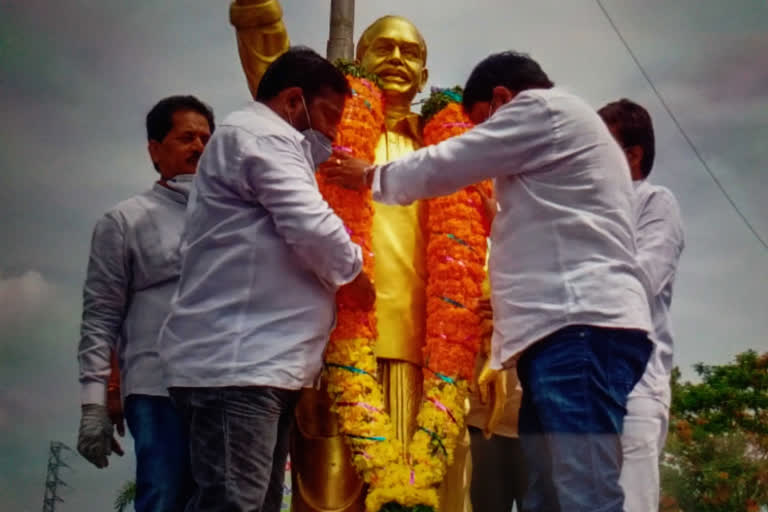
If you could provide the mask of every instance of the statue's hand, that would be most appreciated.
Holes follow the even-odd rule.
[[[488,358],[485,362],[477,378],[477,389],[479,393],[481,404],[487,404],[491,395],[498,372],[498,370],[490,369],[490,361]]]
[[[484,429],[484,435],[486,439],[490,439],[494,433],[503,415],[506,401],[507,383],[507,371],[497,371],[493,379],[491,385],[491,406]]]

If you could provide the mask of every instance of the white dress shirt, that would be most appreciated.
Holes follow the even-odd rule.
[[[656,344],[643,376],[629,397],[639,396],[659,399],[665,406],[670,406],[671,392],[669,383],[673,366],[673,341],[669,321],[669,314],[676,271],[684,246],[683,226],[679,206],[673,194],[666,188],[652,184],[645,180],[634,182],[635,186],[634,211],[636,224],[637,259],[646,276],[654,335]]]
[[[229,115],[214,133],[201,157],[188,207],[181,247],[182,265],[179,285],[167,320],[160,336],[159,347],[166,366],[168,387],[270,386],[296,390],[313,382],[322,368],[322,355],[335,319],[335,293],[338,287],[352,281],[362,269],[362,250],[350,240],[344,225],[320,195],[314,173],[307,139],[266,106],[255,102]]]
[[[374,199],[388,203],[407,204],[417,199],[447,194],[486,179],[495,178],[500,211],[493,222],[491,237],[490,273],[494,319],[491,365],[494,369],[511,364],[511,358],[542,338],[568,325],[581,324],[615,328],[651,329],[649,310],[640,269],[636,260],[631,199],[632,187],[625,157],[600,118],[589,105],[573,95],[557,89],[523,91],[484,122],[462,135],[420,150],[376,169],[373,183]]]
[[[120,203],[102,217],[95,226],[85,284],[81,334],[78,353],[82,403],[106,404],[106,388],[110,373],[110,351],[116,349],[121,370],[121,390],[124,396],[135,394],[167,396],[167,389],[163,380],[162,365],[156,347],[157,336],[170,308],[170,302],[178,280],[180,263],[178,252],[185,211],[192,175],[181,175],[168,182],[168,187],[156,183],[151,190]]]

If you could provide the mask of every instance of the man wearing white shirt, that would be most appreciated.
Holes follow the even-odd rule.
[[[110,373],[110,352],[117,354],[123,393],[125,418],[134,441],[136,460],[136,492],[135,507],[138,512],[172,512],[181,509],[192,492],[185,427],[169,396],[156,344],[159,331],[168,312],[180,271],[178,251],[188,196],[198,161],[214,128],[213,112],[194,96],[172,96],[157,103],[145,117],[149,152],[160,178],[150,190],[119,203],[101,218],[94,229],[84,291],[81,337],[78,352],[80,372],[82,412],[77,451],[99,468],[105,467],[112,452],[123,454],[113,435],[113,427],[107,411],[107,383]],[[123,423],[121,418],[116,421],[118,433],[123,434]]]
[[[648,304],[635,254],[632,211],[632,188],[625,158],[600,118],[584,101],[555,87],[535,61],[519,53],[505,52],[488,57],[475,67],[466,84],[463,104],[477,126],[465,134],[422,149],[394,162],[372,168],[339,155],[334,157],[337,165],[329,170],[329,179],[350,186],[372,185],[376,200],[406,205],[414,200],[447,194],[486,179],[495,178],[500,210],[492,224],[490,268],[494,322],[491,361],[494,368],[511,367],[518,356],[517,371],[524,391],[519,420],[520,437],[528,469],[529,485],[523,501],[523,511],[622,511],[623,494],[618,482],[621,466],[620,438],[627,396],[644,371],[652,346],[647,335],[651,328]]]
[[[317,166],[331,154],[330,141],[334,138],[349,89],[345,77],[327,61],[309,49],[292,48],[275,60],[263,75],[255,101],[226,117],[203,153],[190,200],[181,247],[181,278],[158,342],[165,366],[167,383],[188,424],[192,474],[197,488],[186,511],[279,511],[282,500],[283,478],[293,411],[301,388],[314,384],[321,370],[323,352],[335,321],[337,288],[348,284],[362,307],[370,307],[376,294],[362,267],[362,249],[352,242],[344,226],[320,195],[314,173]]]
[[[650,116],[643,107],[627,99],[622,99],[602,107],[598,112],[625,153],[635,189],[635,201],[634,216],[636,227],[637,258],[648,279],[650,305],[656,344],[644,374],[629,396],[622,437],[623,463],[620,481],[626,497],[625,512],[658,512],[660,491],[659,460],[666,440],[671,396],[670,381],[673,364],[673,341],[669,324],[669,317],[675,274],[684,245],[684,236],[679,206],[673,194],[666,188],[652,184],[647,179],[653,167],[655,152],[654,132]]]

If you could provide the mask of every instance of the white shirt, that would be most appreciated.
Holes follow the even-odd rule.
[[[106,388],[110,373],[110,351],[116,349],[121,370],[121,390],[124,396],[135,394],[167,396],[167,390],[163,380],[162,365],[156,347],[157,336],[170,307],[170,301],[178,280],[180,264],[178,252],[188,194],[192,175],[181,175],[167,183],[171,189],[156,183],[151,190],[120,203],[102,217],[95,226],[85,284],[81,334],[78,353],[82,403],[106,404]]]
[[[493,222],[491,237],[490,273],[495,328],[492,341],[491,367],[498,368],[540,339],[568,325],[581,324],[617,328],[651,329],[648,304],[635,254],[631,199],[632,187],[625,158],[597,113],[581,99],[557,89],[523,91],[486,121],[462,135],[423,149],[377,169],[374,175],[374,197],[382,202],[407,204],[417,199],[444,195],[489,178],[495,178],[500,211]]]
[[[669,407],[671,397],[670,380],[673,363],[673,341],[669,323],[669,312],[671,304],[674,280],[679,259],[684,248],[684,236],[680,209],[672,192],[663,187],[654,185],[644,180],[635,182],[634,212],[636,225],[637,258],[647,278],[648,292],[655,339],[656,343],[643,376],[632,391],[630,397],[647,397],[656,398]]]
[[[353,280],[362,269],[362,251],[350,238],[344,226],[321,196],[315,178],[307,139],[261,102],[230,114],[214,133],[201,157],[188,207],[181,247],[182,265],[179,285],[159,340],[160,354],[166,363],[168,387],[270,386],[294,390],[312,383],[321,371],[322,355],[335,319],[335,293],[337,288]]]

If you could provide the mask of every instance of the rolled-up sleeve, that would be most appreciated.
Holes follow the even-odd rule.
[[[79,380],[81,384],[81,402],[104,404],[106,400],[106,390],[110,372],[110,353],[117,345],[126,311],[128,290],[130,278],[124,231],[119,222],[108,214],[95,225],[91,245],[91,249],[83,295],[83,309],[80,340],[78,350],[79,372]]]
[[[342,221],[333,211],[321,195],[311,169],[300,147],[292,140],[277,136],[252,139],[244,145],[243,168],[246,178],[248,190],[252,193],[252,197],[268,211],[274,222],[276,230],[305,265],[312,270],[325,285],[333,290],[354,280],[362,269],[362,252],[360,247],[352,241]]]
[[[517,98],[503,107],[488,120],[465,133],[436,145],[425,147],[402,158],[379,167],[375,170],[372,186],[373,196],[376,201],[389,204],[409,204],[416,200],[450,194],[467,186],[489,179],[520,173],[539,168],[552,158],[552,146],[554,141],[553,122],[546,102],[534,95],[521,93]]]

